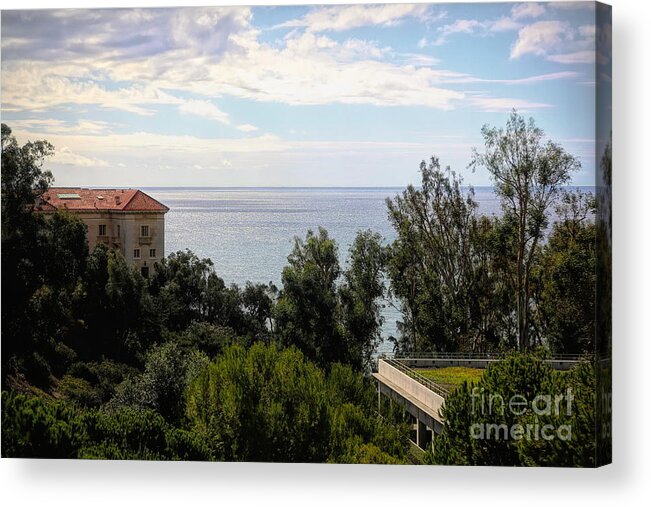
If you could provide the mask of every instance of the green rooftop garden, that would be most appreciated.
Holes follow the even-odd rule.
[[[484,370],[480,369],[464,367],[444,367],[446,368],[426,369],[415,369],[418,373],[449,390],[454,390],[465,381],[478,381],[482,375]]]

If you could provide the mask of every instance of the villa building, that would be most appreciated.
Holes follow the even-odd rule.
[[[169,208],[145,193],[136,189],[100,189],[78,188],[58,188],[54,187],[43,194],[37,208],[41,212],[53,212],[64,209],[76,214],[87,226],[87,238],[90,251],[99,243],[120,251],[129,264],[137,266],[143,276],[148,277],[156,261],[160,261],[165,255],[164,217]]]

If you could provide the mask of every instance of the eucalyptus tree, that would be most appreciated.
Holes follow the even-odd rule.
[[[388,248],[387,272],[391,283],[391,296],[399,301],[402,316],[397,343],[398,351],[431,350],[447,351],[458,350],[484,351],[494,349],[509,338],[509,300],[507,292],[510,282],[503,269],[504,245],[508,243],[510,235],[508,224],[494,218],[479,216],[473,188],[463,188],[463,179],[449,168],[442,169],[438,158],[432,157],[429,163],[421,162],[421,187],[410,186],[403,192],[387,202],[389,218],[397,234],[396,240]]]
[[[516,276],[516,302],[518,329],[518,345],[521,350],[530,347],[531,275],[539,245],[543,239],[549,221],[548,212],[554,204],[562,187],[570,181],[572,172],[580,169],[580,162],[557,143],[545,139],[544,131],[536,125],[532,118],[527,120],[513,110],[504,129],[486,125],[481,129],[485,147],[483,154],[474,148],[470,168],[486,168],[494,181],[496,193],[500,197],[504,215],[514,220],[516,229],[515,251],[511,263]]]

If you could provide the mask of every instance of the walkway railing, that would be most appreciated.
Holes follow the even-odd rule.
[[[393,367],[429,389],[439,395],[445,398],[449,393],[449,391],[433,381],[429,379],[395,359],[384,358],[383,360],[389,365]]]
[[[379,357],[385,357],[395,359],[441,359],[464,360],[501,360],[506,358],[508,354],[502,353],[486,353],[464,352],[415,352],[411,353],[405,353],[385,354]],[[542,359],[548,361],[578,361],[586,357],[585,355],[569,354],[555,354]]]

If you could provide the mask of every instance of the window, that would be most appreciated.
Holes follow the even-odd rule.
[[[156,249],[150,249],[149,252],[149,257],[151,258],[155,258],[156,256]]]
[[[120,236],[120,226],[118,223],[117,228],[117,235]]]
[[[141,237],[149,237],[149,226],[147,225],[141,225]]]
[[[139,249],[134,249],[133,254],[133,258],[136,259],[140,259],[140,249],[138,248]]]
[[[101,236],[106,236],[106,225],[104,224],[99,224],[98,229],[98,235]]]
[[[141,267],[141,274],[144,278],[148,278],[149,274],[149,267],[145,266]]]

